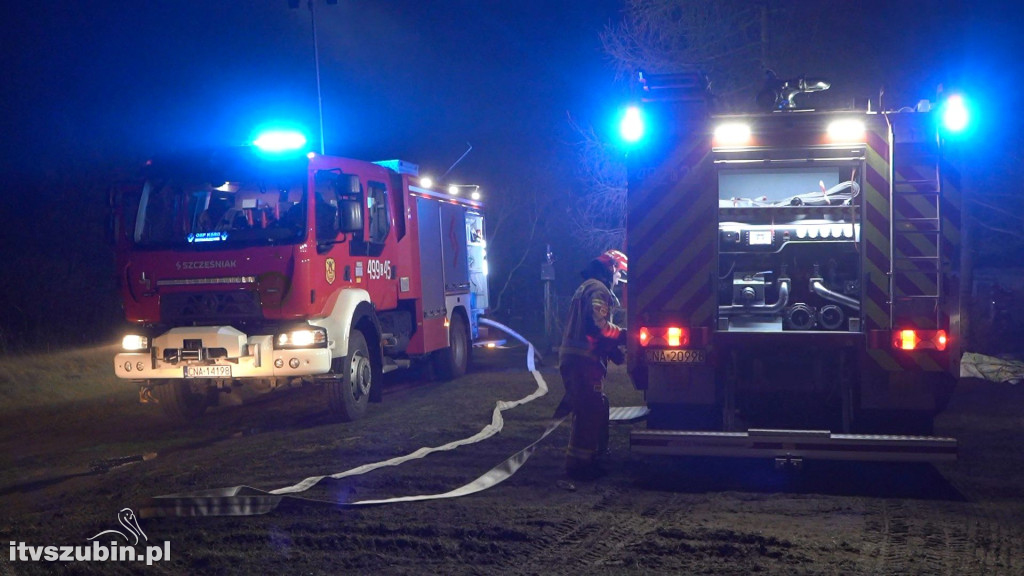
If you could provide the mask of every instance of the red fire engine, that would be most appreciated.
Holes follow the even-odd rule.
[[[264,139],[251,146],[183,155],[150,161],[140,190],[123,195],[117,220],[118,271],[127,320],[134,325],[114,361],[116,376],[139,383],[141,400],[158,402],[170,417],[194,419],[223,396],[243,388],[261,391],[306,380],[327,385],[330,411],[345,421],[361,417],[369,401],[380,401],[382,374],[427,359],[441,378],[464,374],[473,344],[479,339],[478,319],[488,306],[486,251],[482,205],[478,199],[437,192],[418,178],[418,166],[402,161],[369,162],[311,153]]]
[[[632,432],[631,447],[638,453],[774,457],[783,462],[803,459],[931,460],[956,458],[956,439],[932,437],[934,417],[950,400],[960,359],[959,247],[960,215],[958,190],[941,152],[943,140],[937,107],[927,102],[897,111],[800,109],[795,102],[801,93],[828,89],[827,82],[799,79],[778,83],[761,113],[710,115],[704,82],[696,74],[641,78],[642,104],[626,116],[636,123],[630,136],[647,140],[629,152],[627,242],[630,263],[628,368],[635,387],[644,390],[650,413],[647,429]],[[950,102],[951,119],[962,120],[954,99]]]

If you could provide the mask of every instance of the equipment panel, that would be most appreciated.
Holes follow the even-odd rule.
[[[720,251],[727,253],[758,252],[777,252],[791,243],[855,242],[859,240],[860,225],[856,223],[824,221],[820,222],[787,224],[783,226],[731,223],[720,224]]]
[[[835,331],[858,332],[861,328],[861,232],[859,164],[845,163],[808,167],[785,162],[757,168],[735,167],[727,163],[719,163],[718,330],[734,332],[804,332]],[[851,180],[841,180],[843,174],[850,174]]]

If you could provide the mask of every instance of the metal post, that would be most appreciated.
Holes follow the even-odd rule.
[[[546,260],[541,267],[541,278],[544,284],[544,324],[545,336],[550,342],[555,335],[557,320],[554,315],[557,313],[554,301],[554,294],[552,288],[552,283],[555,279],[555,274],[553,264],[553,255],[550,245],[547,245],[546,252]]]
[[[319,64],[315,4],[314,0],[309,0],[308,5],[311,15],[312,30],[313,36],[315,68],[317,91],[319,122],[320,146],[320,154],[325,154],[324,126],[323,119],[323,111]]]

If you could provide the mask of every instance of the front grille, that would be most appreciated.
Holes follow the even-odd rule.
[[[161,295],[160,303],[162,321],[168,323],[199,323],[203,324],[216,323],[225,323],[235,321],[259,320],[263,317],[257,293],[252,291],[233,291],[228,292],[174,293]]]
[[[182,348],[167,348],[163,350],[163,360],[173,364],[177,364],[181,362],[188,362],[192,363],[199,362],[203,362],[220,358],[227,358],[227,350],[224,348],[200,348],[196,349]]]

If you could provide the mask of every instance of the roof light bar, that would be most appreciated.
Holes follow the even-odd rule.
[[[944,127],[951,132],[961,132],[966,129],[969,123],[969,113],[963,97],[959,93],[951,96],[947,99],[943,108],[942,118]]]
[[[265,152],[283,152],[303,149],[307,142],[306,137],[300,132],[288,130],[271,130],[260,134],[253,142],[256,147]]]
[[[629,106],[626,110],[620,123],[620,134],[623,140],[628,143],[635,143],[643,138],[645,131],[644,121],[639,108],[635,106]]]

